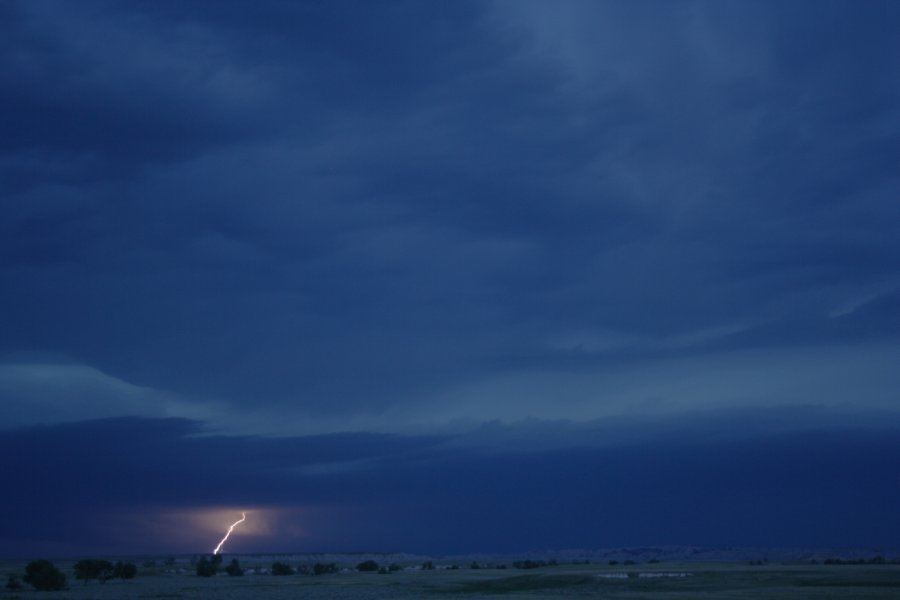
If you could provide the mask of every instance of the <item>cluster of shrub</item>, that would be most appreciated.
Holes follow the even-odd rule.
[[[208,557],[204,556],[196,561],[196,575],[203,577],[210,577],[217,574],[223,560],[222,554],[214,554]],[[224,569],[227,575],[232,576],[243,576],[246,572],[240,565],[238,559],[234,558],[230,562]],[[289,566],[283,563],[275,562],[272,566],[272,573],[277,575],[293,573],[293,570]]]
[[[524,560],[514,561],[512,564],[514,568],[521,569],[531,569],[552,566],[557,566],[558,562],[555,560],[546,561],[540,560],[532,560]]]
[[[869,559],[848,559],[830,558],[825,560],[823,564],[830,565],[871,565],[900,564],[900,559],[889,560],[882,556],[876,556]]]
[[[867,559],[860,558],[856,559],[829,558],[822,561],[825,565],[883,565],[892,564],[896,565],[900,564],[900,559],[895,559],[889,560],[882,556],[877,556]],[[753,566],[764,566],[770,562],[766,559],[752,560],[748,563]],[[819,564],[819,560],[811,560],[809,564]]]
[[[137,567],[132,563],[124,563],[120,561],[113,563],[111,561],[99,559],[83,559],[75,563],[74,568],[76,579],[84,580],[86,584],[88,580],[97,579],[102,583],[110,579],[133,579],[137,573]]]
[[[204,577],[211,577],[217,573],[222,562],[222,556],[218,554],[214,554],[209,557],[203,556],[200,560],[196,562],[196,575]],[[229,566],[231,569],[230,574],[233,570],[234,575],[243,575],[243,571],[240,567],[237,559],[233,559]]]
[[[29,562],[25,570],[25,574],[21,582],[16,575],[9,575],[7,580],[6,589],[13,591],[21,589],[23,581],[40,591],[51,591],[62,590],[66,588],[66,575],[48,560],[40,559]],[[84,580],[86,584],[89,580],[96,579],[102,583],[110,579],[133,579],[137,574],[137,567],[132,563],[124,563],[120,561],[113,563],[107,560],[97,559],[85,559],[77,561],[73,568],[76,579]]]
[[[392,563],[387,566],[381,566],[375,561],[370,559],[362,562],[356,565],[357,572],[376,572],[382,574],[386,574],[402,570],[402,566],[396,563]]]
[[[547,561],[530,559],[524,560],[513,561],[512,566],[518,569],[533,569],[537,568],[558,566],[559,562],[555,558]],[[508,568],[506,564],[490,564],[473,561],[469,566],[470,569],[498,569],[502,570]],[[579,565],[590,565],[590,560],[574,560],[566,564]],[[423,565],[423,569],[430,568],[434,568],[433,564],[429,561]],[[610,561],[610,565],[618,564],[618,561]],[[626,561],[626,564],[634,564],[634,561]],[[455,564],[449,569],[454,569],[458,568]]]
[[[340,568],[334,563],[315,563],[311,568],[307,565],[300,565],[296,568],[285,562],[277,561],[272,563],[270,571],[272,575],[281,576],[298,574],[307,575],[324,575],[338,572]],[[209,557],[202,557],[196,563],[196,572],[198,576],[209,577],[215,575],[218,571],[222,562],[222,555],[213,555]],[[399,564],[394,563],[386,567],[379,565],[374,559],[359,563],[356,567],[359,572],[370,572],[389,573],[403,569]],[[245,574],[237,559],[233,559],[224,569],[227,574],[233,576],[239,576]]]
[[[290,575],[294,573],[320,575],[339,572],[336,563],[316,563],[311,569],[306,565],[300,565],[296,570],[286,563],[274,562],[271,571],[273,575]],[[388,566],[382,566],[373,560],[367,560],[356,565],[356,570],[362,572],[376,572],[384,574],[401,570],[402,568],[399,564],[393,563]]]
[[[280,576],[291,575],[295,573],[295,569],[286,563],[280,562],[273,562],[271,569],[271,574],[276,576]]]
[[[334,563],[314,563],[312,570],[313,575],[321,575],[334,573],[338,573],[338,566]],[[309,571],[308,567],[304,564],[301,568],[303,573],[308,573]]]

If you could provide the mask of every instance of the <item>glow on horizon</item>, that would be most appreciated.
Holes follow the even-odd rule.
[[[242,512],[242,517],[237,521],[230,526],[227,531],[225,535],[213,551],[213,555],[217,555],[220,551],[223,545],[230,535],[236,526],[246,520],[246,513]]]

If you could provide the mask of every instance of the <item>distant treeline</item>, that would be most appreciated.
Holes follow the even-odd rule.
[[[830,565],[869,565],[900,564],[900,559],[887,559],[882,556],[877,556],[867,559],[850,559],[830,558],[825,560],[823,564]]]
[[[49,560],[41,559],[29,561],[25,569],[25,574],[20,580],[17,574],[8,574],[6,589],[12,592],[16,592],[22,588],[22,582],[28,583],[38,591],[52,591],[68,589],[66,585],[66,575]],[[90,580],[98,580],[102,583],[110,579],[133,579],[137,574],[137,567],[132,563],[115,562],[101,559],[83,559],[76,562],[73,568],[76,579],[82,580],[86,583]]]
[[[555,560],[546,561],[540,560],[519,560],[512,563],[513,567],[519,569],[531,569],[549,566],[557,566],[558,562]]]

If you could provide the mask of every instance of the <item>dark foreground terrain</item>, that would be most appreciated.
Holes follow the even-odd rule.
[[[249,570],[244,576],[231,577],[223,573],[207,578],[197,576],[187,564],[175,568],[158,566],[140,567],[136,579],[85,582],[74,580],[70,562],[58,561],[58,565],[68,576],[68,590],[41,593],[26,586],[17,591],[1,590],[0,598],[98,600],[129,598],[154,599],[198,599],[217,598],[225,600],[260,599],[370,599],[374,600],[432,598],[451,600],[558,598],[651,599],[819,599],[840,598],[897,600],[900,596],[900,565],[835,565],[790,563],[770,564],[680,562],[631,565],[586,564],[550,566],[528,569],[470,568],[466,566],[439,565],[433,570],[422,570],[413,564],[386,574],[360,572],[349,570],[317,576],[300,574],[277,576],[262,572],[272,563],[243,556],[240,563]],[[22,574],[24,562],[0,563],[0,574],[5,582],[8,574]]]

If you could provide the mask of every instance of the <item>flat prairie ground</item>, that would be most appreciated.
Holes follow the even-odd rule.
[[[140,569],[137,578],[130,580],[111,580],[105,583],[75,581],[71,571],[71,564],[61,560],[56,564],[67,574],[69,589],[55,592],[37,592],[27,586],[17,591],[0,590],[1,599],[56,599],[89,600],[138,599],[306,600],[337,599],[387,600],[391,599],[500,600],[564,598],[697,600],[702,599],[769,599],[773,600],[816,599],[900,600],[900,565],[857,565],[769,564],[758,566],[735,563],[665,563],[628,566],[586,565],[563,565],[524,570],[487,568],[471,569],[405,570],[384,574],[349,571],[319,576],[250,574],[235,578],[222,574],[208,578],[199,577],[192,572],[171,573],[158,569]],[[4,563],[0,565],[1,586],[9,573],[23,574],[25,563]]]

